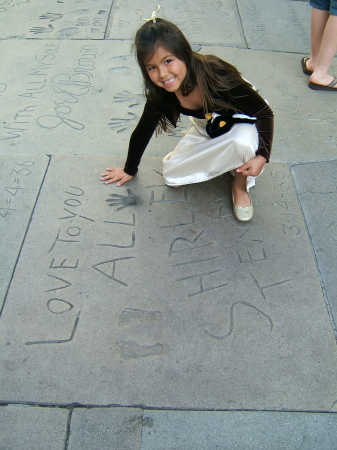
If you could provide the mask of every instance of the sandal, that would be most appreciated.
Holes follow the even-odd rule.
[[[336,91],[337,93],[337,88],[333,87],[337,85],[337,79],[335,76],[332,81],[332,82],[325,86],[310,82],[308,83],[308,87],[315,90],[334,91]]]
[[[309,70],[308,71],[306,64],[306,62],[311,58],[307,57],[303,57],[302,61],[301,59],[302,70],[305,75],[310,75],[314,72]]]

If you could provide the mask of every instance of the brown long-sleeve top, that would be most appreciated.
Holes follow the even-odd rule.
[[[175,128],[180,114],[201,119],[205,119],[203,109],[193,110],[186,109],[181,106],[178,99],[174,93],[166,92],[163,98],[158,103],[152,104],[147,101],[142,115],[137,125],[130,138],[128,154],[124,169],[125,173],[133,176],[137,173],[140,162],[144,152],[149,142],[155,131],[161,116],[164,115]],[[230,100],[233,105],[233,109],[222,109],[215,111],[219,114],[230,115],[238,111],[249,116],[257,118],[256,125],[259,137],[259,143],[256,155],[261,155],[269,162],[273,137],[273,113],[271,109],[264,99],[248,84],[244,84],[229,90]]]

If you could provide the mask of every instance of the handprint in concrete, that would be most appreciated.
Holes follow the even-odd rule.
[[[127,207],[136,205],[138,203],[138,199],[130,188],[128,188],[127,191],[128,195],[115,194],[111,194],[112,199],[108,199],[106,200],[109,204],[109,206],[119,206],[119,208],[117,208],[117,211],[121,210]]]

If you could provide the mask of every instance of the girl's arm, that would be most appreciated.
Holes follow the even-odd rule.
[[[160,115],[154,111],[148,103],[146,103],[143,113],[137,125],[130,138],[128,154],[124,168],[108,168],[106,172],[101,175],[101,180],[108,184],[118,181],[117,186],[120,186],[132,179],[134,175],[136,175],[142,156],[159,122]]]
[[[138,171],[138,167],[144,152],[150,140],[154,133],[159,122],[160,116],[160,112],[155,112],[153,107],[148,103],[146,103],[143,113],[139,121],[137,126],[133,132],[130,139],[129,146],[128,154],[124,169],[124,172],[132,176],[136,175]]]

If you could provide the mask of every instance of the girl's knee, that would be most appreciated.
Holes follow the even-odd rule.
[[[247,133],[243,129],[233,135],[232,141],[237,153],[239,154],[243,161],[247,161],[255,156],[255,153],[258,147],[258,137],[257,133],[252,133],[253,130],[247,130]]]

